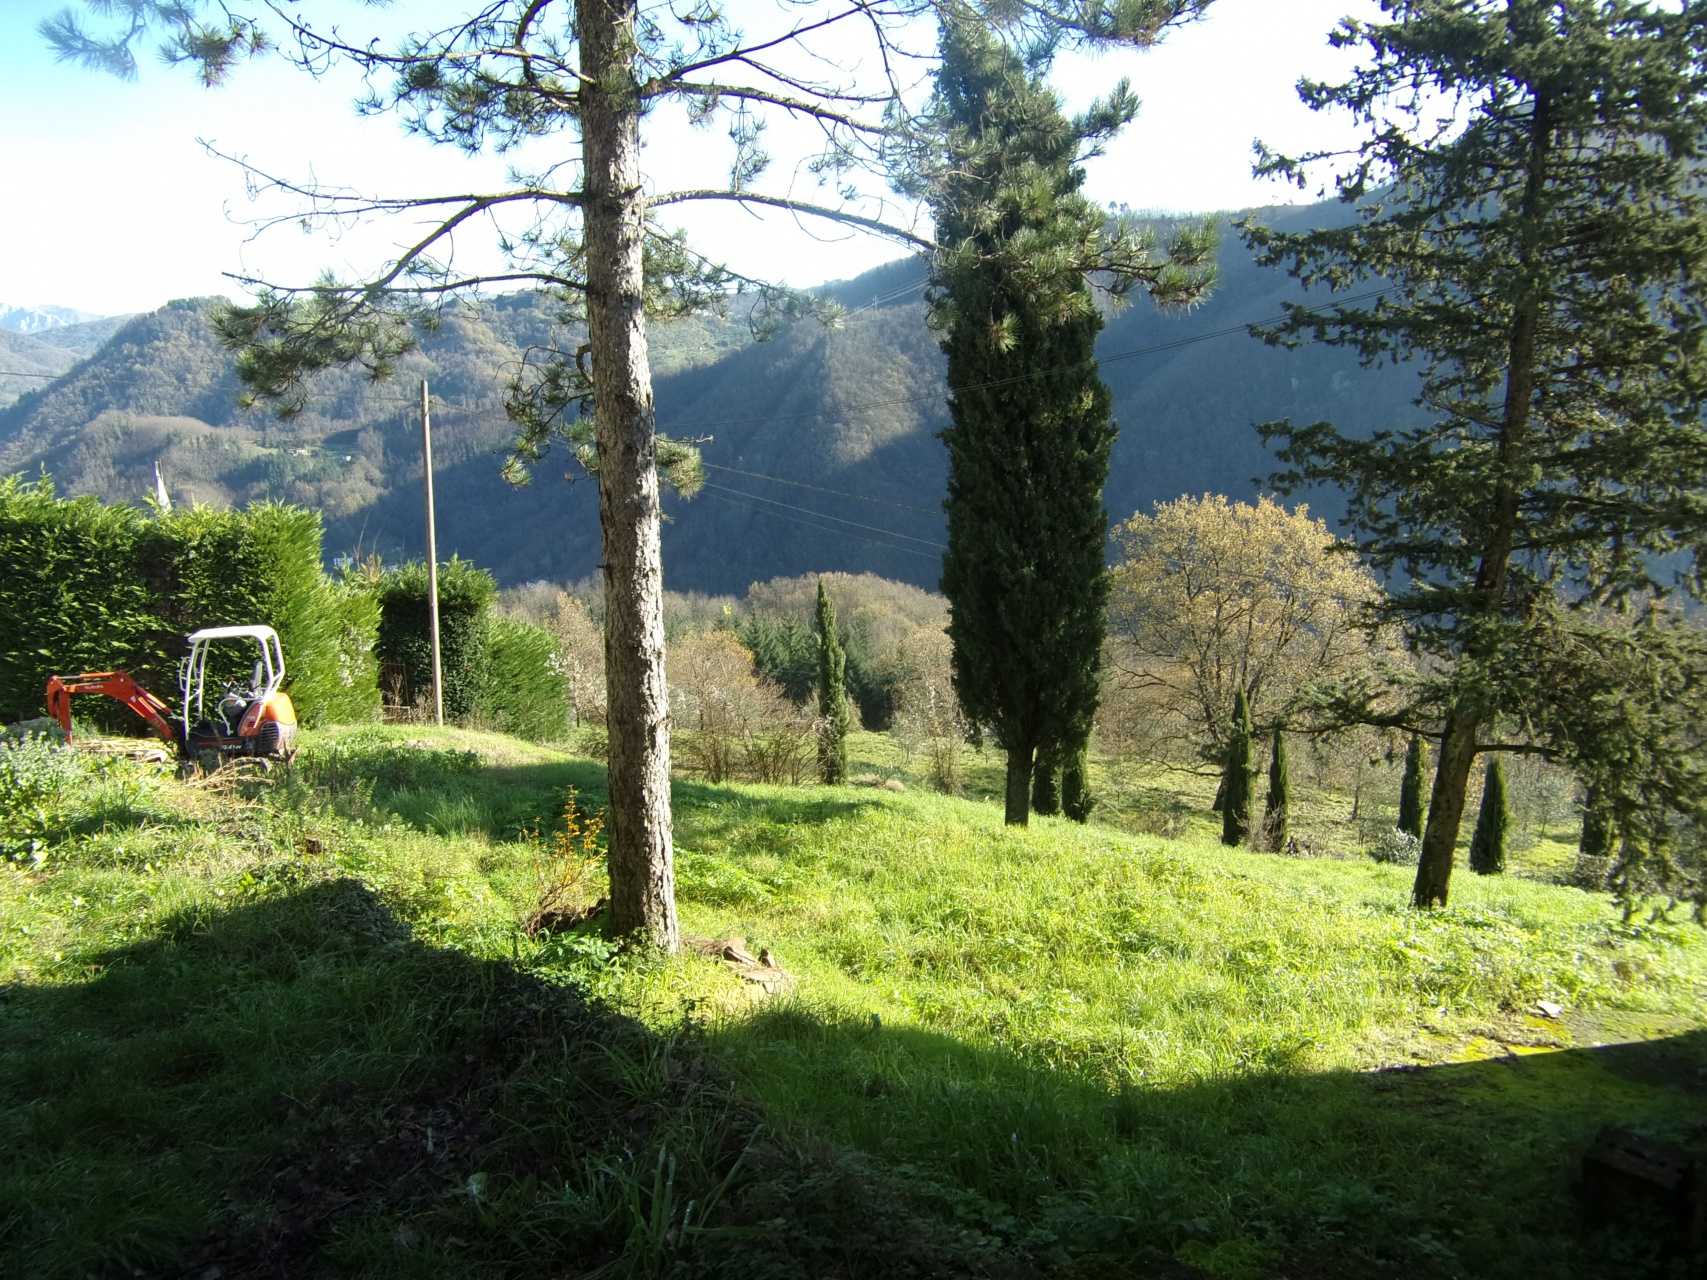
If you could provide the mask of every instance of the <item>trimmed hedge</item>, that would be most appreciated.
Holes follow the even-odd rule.
[[[486,636],[489,610],[498,593],[492,574],[454,556],[439,567],[438,577],[443,708],[446,719],[466,718],[481,708],[486,692]],[[379,574],[371,589],[380,613],[376,654],[381,662],[396,662],[404,666],[411,695],[418,703],[431,697],[432,675],[427,566],[416,560]]]
[[[372,720],[379,702],[374,649],[378,609],[365,593],[329,582],[321,567],[322,526],[317,512],[269,502],[232,512],[196,507],[160,515],[87,497],[60,501],[46,475],[34,482],[18,476],[0,478],[0,561],[9,567],[0,584],[0,717],[12,721],[40,714],[48,676],[90,670],[124,669],[170,702],[176,702],[177,670],[188,632],[208,626],[262,623],[277,629],[285,654],[288,690],[305,724]],[[230,676],[248,672],[248,665],[232,647]]]
[[[536,741],[560,741],[568,730],[568,690],[563,667],[556,661],[558,650],[556,639],[543,628],[515,619],[495,615],[488,624],[486,655],[486,688],[482,710],[494,729]]]

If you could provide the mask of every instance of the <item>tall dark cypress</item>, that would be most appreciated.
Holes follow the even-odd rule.
[[[1090,789],[1088,743],[1081,742],[1069,750],[1062,769],[1061,798],[1063,814],[1072,820],[1082,824],[1087,822],[1096,801]]]
[[[1111,394],[1098,375],[1093,353],[1102,322],[1086,276],[1101,271],[1121,293],[1141,284],[1163,301],[1187,300],[1207,285],[1212,239],[1204,232],[1176,238],[1167,262],[1150,259],[1148,244],[1123,230],[1108,234],[1106,212],[1080,194],[1084,173],[1076,162],[1086,145],[1116,133],[1137,108],[1125,86],[1077,120],[1065,117],[1043,76],[1043,51],[1028,65],[979,15],[943,8],[942,58],[931,115],[940,153],[919,182],[934,213],[939,249],[931,267],[931,317],[947,359],[951,424],[941,434],[948,448],[948,544],[941,583],[949,602],[955,690],[968,717],[988,729],[1007,755],[1006,822],[1023,826],[1028,820],[1033,764],[1041,747],[1087,741],[1096,706],[1107,593],[1107,518],[1101,502],[1115,429],[1110,420]]]
[[[1427,771],[1428,766],[1426,741],[1420,734],[1412,733],[1405,757],[1399,804],[1398,828],[1416,838],[1421,839],[1425,815],[1425,797],[1428,788]]]
[[[820,577],[816,609],[816,628],[818,635],[819,681],[819,760],[821,781],[828,786],[845,782],[847,771],[846,737],[852,720],[845,687],[845,657],[837,630],[835,608]]]
[[[1252,797],[1251,744],[1252,726],[1247,696],[1242,686],[1237,693],[1225,762],[1222,791],[1223,843],[1235,847],[1244,842],[1249,835]]]
[[[1269,771],[1269,785],[1265,805],[1265,832],[1270,848],[1276,852],[1285,849],[1288,834],[1290,790],[1288,761],[1284,733],[1279,725],[1274,728]]]
[[[1480,875],[1498,874],[1504,870],[1506,858],[1505,844],[1510,818],[1502,760],[1495,755],[1486,766],[1481,804],[1469,851],[1470,869]]]
[[[1036,813],[1051,817],[1061,812],[1062,788],[1062,764],[1058,747],[1054,743],[1040,745],[1035,759],[1031,806]]]
[[[1579,856],[1586,858],[1606,858],[1612,856],[1614,841],[1614,822],[1612,813],[1599,787],[1590,784],[1582,812],[1582,828],[1579,846]]]

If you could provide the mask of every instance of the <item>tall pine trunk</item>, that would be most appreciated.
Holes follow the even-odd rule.
[[[588,329],[591,348],[595,438],[599,456],[598,490],[603,557],[609,748],[608,852],[613,929],[671,951],[679,944],[673,877],[668,700],[665,676],[660,523],[654,408],[644,317],[642,260],[644,201],[640,170],[640,99],[634,73],[635,0],[577,0],[582,80],[581,96]]]
[[[1540,304],[1530,280],[1524,280],[1516,303],[1507,356],[1507,374],[1499,448],[1500,470],[1471,602],[1471,610],[1493,620],[1502,612],[1519,517],[1519,474],[1530,436]],[[1443,739],[1413,892],[1413,904],[1420,908],[1447,905],[1453,855],[1464,812],[1467,787],[1482,718],[1476,707],[1462,700],[1449,717]],[[1550,154],[1552,121],[1547,98],[1538,94],[1533,108],[1525,191],[1521,216],[1524,240],[1519,257],[1524,268],[1533,270]],[[1476,651],[1475,629],[1471,629],[1464,657],[1486,656]]]

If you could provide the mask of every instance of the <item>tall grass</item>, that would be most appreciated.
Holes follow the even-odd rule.
[[[133,816],[57,828],[46,865],[0,877],[0,980],[13,983],[0,1084],[16,1178],[0,1181],[0,1268],[48,1258],[36,1273],[184,1256],[234,1178],[278,1160],[286,1135],[324,1114],[327,1133],[398,1132],[409,1080],[436,1096],[470,1046],[539,998],[495,975],[519,971],[602,1002],[651,1029],[607,1056],[598,1028],[527,1060],[498,1054],[517,1144],[471,1142],[420,1204],[385,1197],[323,1238],[319,1255],[374,1274],[517,1274],[549,1257],[571,1272],[619,1258],[635,1275],[674,1265],[691,1274],[942,1274],[999,1254],[1050,1275],[1127,1275],[1187,1262],[1210,1276],[1597,1275],[1642,1239],[1580,1240],[1568,1230],[1573,1162],[1605,1122],[1681,1137],[1697,1122],[1707,948],[1695,926],[1621,918],[1606,896],[1508,877],[1464,878],[1451,911],[1407,909],[1402,868],[1227,851],[1203,834],[1175,841],[1046,819],[1010,832],[993,803],[873,789],[676,784],[678,883],[686,931],[770,948],[796,985],[769,999],[722,963],[686,954],[664,962],[621,952],[593,926],[524,929],[547,863],[549,824],[572,784],[589,814],[604,801],[600,766],[497,735],[416,729],[312,735],[290,773],[222,792],[147,777]],[[644,1135],[586,1152],[560,1072],[612,1099],[598,1124],[649,1107]],[[851,1248],[863,1263],[752,1252],[778,1232],[797,1248]],[[790,1216],[794,1226],[748,1238],[715,1230]],[[712,1213],[708,1233],[683,1244],[689,1201]],[[274,1116],[268,1097],[320,1100]],[[303,897],[348,880],[360,895]],[[1540,998],[1566,1006],[1561,1020],[1536,1016]],[[731,1082],[689,1098],[684,1080]],[[1646,1038],[1653,1044],[1597,1049],[1596,1040]],[[775,1148],[750,1138],[760,1116]]]

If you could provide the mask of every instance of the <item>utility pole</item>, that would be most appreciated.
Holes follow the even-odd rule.
[[[444,721],[443,708],[435,513],[428,382],[421,379],[421,416],[426,526],[429,611],[435,724],[442,727]]]

